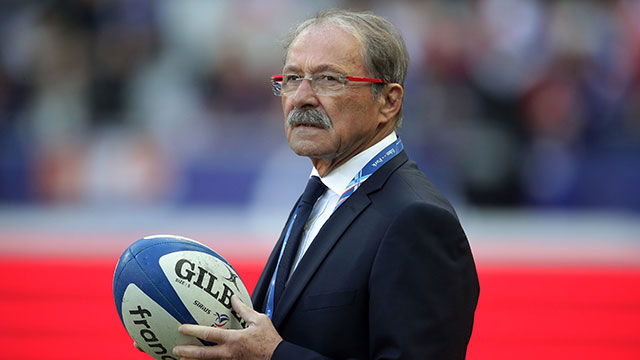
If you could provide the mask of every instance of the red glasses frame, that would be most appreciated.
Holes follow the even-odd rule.
[[[385,81],[380,79],[352,76],[345,76],[340,74],[336,74],[343,86],[348,82],[363,82],[381,84],[385,84]],[[278,96],[282,96],[282,86],[284,78],[284,74],[279,74],[271,76],[272,88],[274,95]],[[297,80],[309,80],[314,81],[312,76],[312,78],[300,78]]]
[[[349,81],[358,82],[363,82],[378,83],[382,84],[386,82],[385,81],[380,79],[372,78],[361,77],[351,76],[344,76],[344,79]],[[283,74],[279,74],[271,76],[271,80],[275,82],[276,81],[283,81]]]

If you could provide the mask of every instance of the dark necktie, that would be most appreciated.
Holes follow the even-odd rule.
[[[282,257],[277,270],[277,274],[275,286],[274,303],[277,305],[286,285],[286,283],[298,250],[304,228],[316,201],[322,194],[325,191],[326,187],[317,176],[312,176],[309,180],[300,201],[298,205],[296,216]]]

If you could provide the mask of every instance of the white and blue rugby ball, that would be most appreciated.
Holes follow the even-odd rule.
[[[116,307],[121,320],[127,331],[141,349],[154,358],[160,360],[177,359],[172,354],[173,346],[187,344],[201,345],[207,343],[198,339],[180,334],[177,329],[181,323],[197,324],[228,329],[238,329],[246,327],[246,323],[231,307],[231,296],[235,294],[247,305],[252,306],[249,294],[236,272],[228,262],[213,250],[198,242],[184,237],[169,235],[157,235],[143,238],[135,242],[126,249],[119,260],[114,273],[113,290]]]

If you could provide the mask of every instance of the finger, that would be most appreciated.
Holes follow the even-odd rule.
[[[243,303],[238,296],[234,294],[231,298],[231,303],[234,310],[248,323],[255,323],[257,320],[257,316],[261,315],[249,306]]]
[[[172,351],[174,356],[179,356],[181,360],[192,359],[203,359],[224,358],[228,358],[226,351],[218,346],[207,346],[185,345],[179,345],[174,347]]]
[[[220,344],[226,342],[226,330],[219,329],[211,327],[198,325],[186,324],[182,324],[178,329],[179,332],[184,335],[193,336],[203,340]]]

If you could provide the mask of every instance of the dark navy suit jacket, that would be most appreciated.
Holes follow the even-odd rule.
[[[474,315],[479,293],[479,286],[474,262],[467,238],[451,205],[403,151],[380,168],[347,200],[334,212],[322,228],[292,275],[272,318],[274,325],[284,340],[273,353],[273,359],[449,359],[464,359],[472,328]],[[257,310],[263,312],[268,286],[277,262],[277,257],[283,240],[281,236],[269,258],[253,294],[253,303]]]

